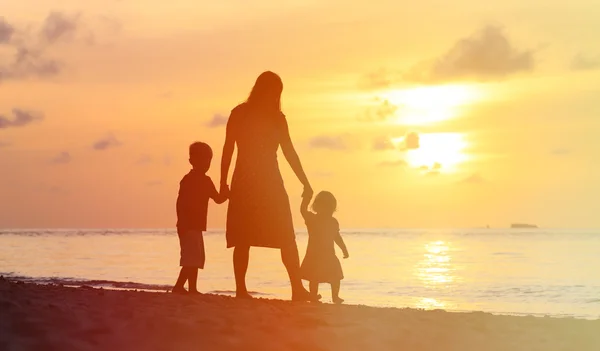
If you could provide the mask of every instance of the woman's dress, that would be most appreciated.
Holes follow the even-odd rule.
[[[244,246],[279,248],[295,244],[295,235],[289,201],[280,172],[277,159],[277,152],[281,141],[287,131],[285,116],[280,111],[273,115],[264,114],[253,110],[246,103],[236,107],[232,112],[227,126],[235,135],[238,152],[231,185],[227,216],[226,236],[227,240],[227,247]]]

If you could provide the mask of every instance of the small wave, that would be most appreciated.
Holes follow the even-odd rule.
[[[236,292],[233,290],[213,290],[208,293],[216,294],[229,295],[235,295]],[[253,296],[270,296],[273,294],[264,293],[253,291],[249,291],[248,293]]]
[[[34,277],[16,276],[9,273],[2,273],[2,275],[11,280],[21,281],[38,284],[48,284],[80,287],[82,286],[121,289],[132,289],[154,291],[164,291],[169,290],[173,287],[169,285],[148,284],[133,282],[124,282],[105,280],[90,280],[74,278],[54,277]]]

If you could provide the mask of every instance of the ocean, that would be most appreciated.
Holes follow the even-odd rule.
[[[592,319],[600,319],[600,230],[494,229],[419,230],[415,229],[348,229],[341,231],[350,253],[350,258],[343,260],[338,252],[345,274],[340,295],[347,303],[384,307],[439,309],[451,311],[481,311],[499,314],[526,315],[543,315]],[[0,274],[13,279],[42,283],[99,286],[110,288],[142,289],[164,292],[172,286],[178,274],[179,247],[175,229],[0,229]],[[290,291],[288,279],[278,250],[252,248],[247,279],[248,288],[258,297],[290,299]],[[206,268],[199,273],[199,291],[233,295],[234,283],[231,259],[233,251],[225,248],[225,237],[222,230],[210,230],[204,235],[207,254]],[[299,231],[296,235],[301,257],[303,257],[308,239],[305,232]],[[322,284],[320,290],[324,302],[331,301],[329,285]]]

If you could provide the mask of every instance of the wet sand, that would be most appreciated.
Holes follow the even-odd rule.
[[[479,312],[463,313],[342,305],[299,303],[267,299],[244,300],[218,295],[185,296],[161,293],[107,290],[21,283],[0,279],[0,350],[193,350],[462,350],[600,350],[600,320],[581,320],[566,318],[499,316]]]

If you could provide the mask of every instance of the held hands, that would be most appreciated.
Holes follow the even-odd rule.
[[[230,195],[230,193],[229,186],[225,183],[221,183],[219,193],[223,196],[224,196],[228,199]]]
[[[309,184],[306,184],[303,191],[302,196],[303,199],[309,199],[309,200],[313,197],[314,193],[313,190]]]
[[[345,259],[349,258],[349,253],[348,252],[344,252],[343,254],[343,258]]]

